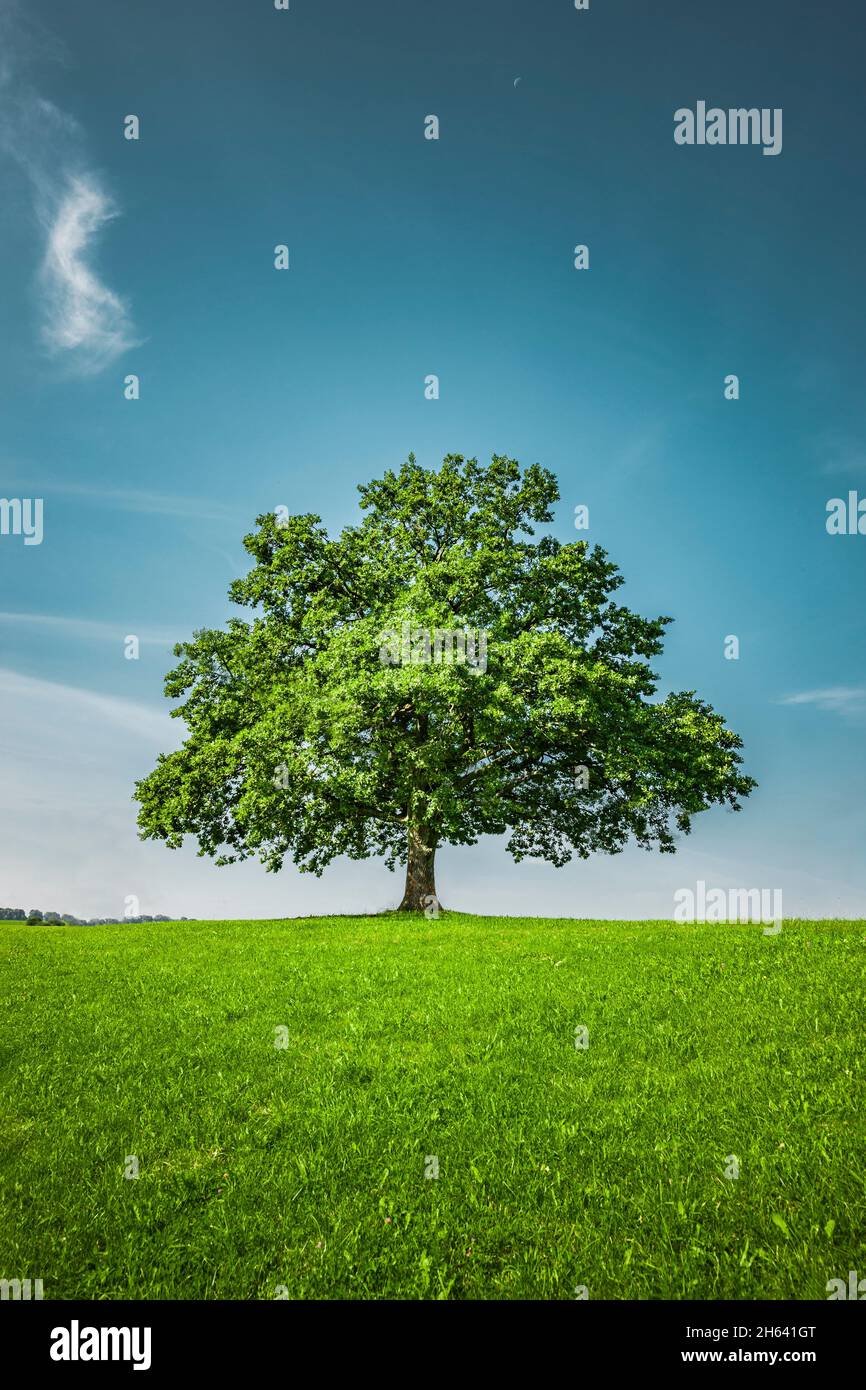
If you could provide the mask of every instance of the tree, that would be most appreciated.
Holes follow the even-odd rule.
[[[388,867],[407,865],[402,910],[418,910],[436,899],[435,854],[441,844],[474,844],[480,835],[509,835],[506,847],[516,861],[531,855],[562,866],[575,854],[618,853],[632,836],[641,846],[671,853],[696,814],[717,802],[735,809],[756,783],[741,772],[741,739],[691,690],[658,699],[649,660],[660,653],[667,618],[642,619],[612,599],[623,578],[601,547],[534,536],[534,526],[551,522],[559,488],[550,471],[495,455],[488,467],[452,454],[438,470],[424,470],[411,454],[401,469],[359,488],[364,518],[332,540],[316,515],[262,515],[244,543],[255,564],[228,595],[252,613],[174,647],[180,663],[166,676],[165,693],[183,702],[171,713],[187,723],[187,739],[136,786],[140,833],[177,849],[188,834],[220,865],[255,856],[272,872],[290,855],[302,870],[319,874],[335,856],[383,856]]]
[[[30,923],[38,923],[43,921],[43,915],[41,910],[35,909],[30,909],[27,915],[27,921]]]

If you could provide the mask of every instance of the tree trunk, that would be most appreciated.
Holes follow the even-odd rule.
[[[429,846],[423,831],[410,826],[408,834],[406,880],[403,899],[398,911],[425,911],[429,916],[438,915],[439,907],[434,876],[435,846]]]

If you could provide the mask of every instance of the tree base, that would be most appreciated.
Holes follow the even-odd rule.
[[[436,891],[434,867],[435,859],[435,848],[426,844],[414,829],[410,829],[408,840],[407,869],[403,898],[397,910],[403,912],[417,912],[429,917],[438,916],[441,909]]]
[[[405,895],[396,911],[422,914],[428,917],[437,917],[444,914],[445,910],[439,901],[434,889],[431,893],[422,895],[420,899],[413,895]]]

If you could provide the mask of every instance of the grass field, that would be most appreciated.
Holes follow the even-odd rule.
[[[435,921],[391,915],[381,917],[86,927],[1,924],[0,993],[4,1002],[0,1059],[0,1277],[43,1279],[44,1297],[273,1299],[283,1287],[291,1298],[573,1298],[581,1285],[591,1298],[826,1298],[827,1279],[866,1269],[866,1139],[863,1024],[866,923],[786,922],[780,936],[764,936],[760,927],[448,917]],[[124,1177],[127,1155],[138,1159],[138,1179]],[[577,1027],[588,1028],[588,1047],[575,1046]]]

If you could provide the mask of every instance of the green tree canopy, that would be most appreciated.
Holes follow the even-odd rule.
[[[667,617],[643,619],[612,600],[623,579],[601,547],[534,536],[534,526],[550,522],[559,487],[550,471],[495,455],[488,466],[451,454],[438,470],[423,469],[411,454],[401,469],[359,488],[364,519],[332,540],[316,515],[262,516],[244,543],[254,567],[228,591],[252,616],[232,618],[224,630],[202,630],[174,649],[179,662],[164,683],[189,731],[181,749],[166,755],[137,787],[140,833],[178,848],[187,834],[221,865],[257,854],[268,870],[278,870],[287,856],[316,875],[336,856],[383,856],[389,868],[407,865],[403,908],[418,909],[435,897],[434,854],[441,844],[474,844],[480,835],[504,835],[513,858],[538,857],[560,866],[576,855],[619,852],[629,840],[669,853],[696,813],[722,802],[735,810],[756,783],[741,772],[741,739],[691,690],[658,699],[650,659],[660,654]]]

